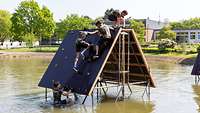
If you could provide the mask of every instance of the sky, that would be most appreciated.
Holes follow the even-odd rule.
[[[94,19],[99,16],[103,16],[106,9],[108,9],[112,8],[122,10],[126,9],[129,13],[126,17],[130,17],[138,19],[144,19],[149,17],[150,19],[155,20],[166,21],[164,20],[175,21],[179,21],[187,19],[196,17],[200,17],[200,0],[34,0],[38,2],[40,6],[47,6],[51,11],[54,15],[54,19],[58,22],[60,20],[64,19],[67,15],[71,14],[86,15]],[[0,0],[0,9],[7,10],[13,13],[19,4],[22,0]]]

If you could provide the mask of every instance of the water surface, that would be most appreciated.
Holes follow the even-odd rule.
[[[194,84],[194,78],[190,74],[192,67],[193,66],[175,64],[163,62],[151,62],[149,63],[151,71],[153,74],[157,87],[151,89],[151,96],[150,101],[146,96],[142,99],[142,95],[144,88],[136,86],[132,86],[132,89],[134,92],[129,99],[115,103],[113,98],[116,96],[116,88],[108,90],[109,99],[103,99],[100,104],[96,102],[96,97],[94,97],[94,103],[91,102],[91,97],[87,98],[85,105],[80,104],[84,97],[80,96],[79,103],[73,103],[67,106],[57,108],[51,105],[52,99],[52,94],[50,89],[48,95],[48,102],[45,102],[44,95],[44,89],[37,86],[38,82],[45,71],[47,67],[50,62],[50,59],[34,59],[30,58],[22,59],[16,58],[8,59],[0,59],[0,113],[200,113],[200,86]],[[128,95],[129,91],[125,94]]]

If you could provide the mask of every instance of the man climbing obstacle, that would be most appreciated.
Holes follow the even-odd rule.
[[[111,35],[109,26],[108,26],[104,24],[100,21],[98,21],[94,24],[96,25],[98,29],[96,31],[92,32],[88,32],[88,34],[96,34],[97,33],[100,37],[100,38],[97,43],[96,48],[96,53],[93,57],[93,59],[95,59],[99,58],[99,51],[100,45],[102,48],[105,47],[110,43],[111,39]]]
[[[76,58],[75,58],[73,70],[76,72],[78,72],[77,66],[78,60],[80,56],[80,53],[82,55],[83,59],[85,58],[84,53],[88,48],[89,48],[90,44],[84,40],[86,39],[88,33],[83,31],[80,31],[80,34],[76,41],[76,46],[75,44],[76,48]]]
[[[107,19],[110,21],[112,21],[114,26],[119,26],[123,25],[125,28],[125,22],[124,17],[129,14],[128,13],[126,10],[121,11],[117,10],[115,10],[109,15],[108,15]]]

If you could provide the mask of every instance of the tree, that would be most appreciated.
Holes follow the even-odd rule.
[[[185,20],[181,22],[174,22],[170,23],[170,24],[173,30],[174,29],[200,29],[200,18],[195,17],[197,18],[192,18],[188,20]]]
[[[176,36],[176,33],[172,31],[170,27],[168,26],[166,26],[162,28],[158,34],[157,39],[166,39],[175,40]]]
[[[172,22],[170,23],[171,29],[185,29],[185,28],[181,22]]]
[[[72,15],[67,15],[65,19],[60,22],[56,24],[56,29],[55,33],[56,35],[59,39],[63,39],[66,34],[69,30],[80,30],[94,28],[94,26],[92,24],[93,20],[89,18],[85,18],[84,16],[81,17],[75,14],[70,14]]]
[[[10,39],[11,38],[11,34],[10,29],[12,25],[12,23],[10,19],[11,18],[11,14],[7,11],[3,10],[0,10],[0,43],[2,40],[2,42],[6,39]]]
[[[143,23],[139,21],[133,19],[129,21],[130,23],[130,28],[134,29],[134,30],[136,33],[137,37],[140,42],[143,42],[144,40],[144,38],[145,28]]]
[[[22,1],[16,10],[11,19],[13,24],[12,25],[12,30],[14,34],[14,39],[20,41],[26,41],[25,36],[31,36],[31,39],[36,40],[38,40],[42,38],[49,38],[53,35],[55,27],[55,23],[53,19],[53,15],[48,8],[44,6],[45,7],[40,8],[38,4],[38,3],[33,0],[30,0],[26,1]],[[35,39],[32,38],[35,37]]]

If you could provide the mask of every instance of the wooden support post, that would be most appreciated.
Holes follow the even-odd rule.
[[[119,98],[120,92],[121,94],[122,86],[120,86],[120,90],[118,92],[115,102],[117,102]]]
[[[47,88],[45,88],[45,100],[47,103]]]
[[[146,82],[146,86],[144,91],[142,95],[143,98],[144,96],[145,92],[148,98],[150,98],[150,80],[147,80]]]
[[[200,80],[200,79],[199,75],[195,75],[195,84],[199,84],[198,83]]]
[[[91,95],[92,101],[92,107],[94,104],[93,93],[93,91]]]
[[[82,103],[83,104],[84,104],[87,98],[87,97],[86,95]]]
[[[105,96],[107,96],[106,92],[104,88],[102,88],[103,91]],[[101,87],[103,87],[102,83],[100,82],[99,82]],[[107,86],[107,85],[106,84],[106,86]]]
[[[122,73],[122,97],[124,100],[125,96],[125,70],[126,72],[125,65],[125,34],[122,34],[122,71],[121,69]]]
[[[97,88],[96,97],[97,95],[97,103],[99,99],[99,95],[98,92],[99,94],[99,89]],[[99,86],[99,79],[97,82],[97,87],[100,87]]]

